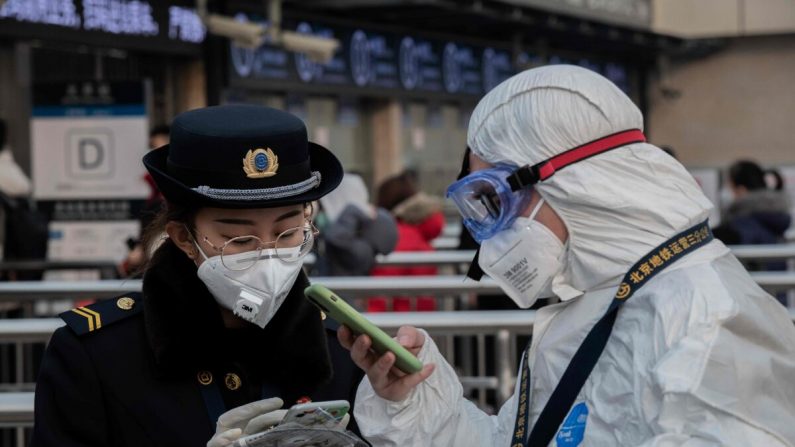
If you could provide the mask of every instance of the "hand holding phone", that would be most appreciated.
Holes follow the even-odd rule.
[[[277,445],[294,446],[304,446],[303,440],[317,439],[301,429],[314,430],[321,430],[326,429],[334,431],[344,431],[350,406],[348,401],[342,400],[331,401],[311,402],[292,406],[277,425],[262,432],[242,437],[235,441],[232,447],[261,447]]]
[[[391,337],[368,320],[339,297],[327,288],[319,284],[313,284],[305,289],[304,293],[309,300],[329,316],[352,330],[355,334],[367,334],[372,341],[372,350],[381,355],[388,351],[395,355],[395,367],[408,374],[420,372],[423,367],[422,363],[412,354]]]
[[[339,426],[344,422],[347,425],[346,417],[350,409],[349,401],[341,400],[334,401],[312,402],[295,405],[289,409],[279,425],[284,425],[290,423],[297,423],[306,426],[321,426],[329,428],[335,428]]]

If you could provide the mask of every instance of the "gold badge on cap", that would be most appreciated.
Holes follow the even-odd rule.
[[[249,150],[243,160],[243,168],[248,178],[263,178],[270,177],[275,175],[279,167],[278,158],[270,148],[265,149],[260,148],[253,150]]]

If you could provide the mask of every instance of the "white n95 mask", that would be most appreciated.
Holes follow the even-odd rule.
[[[563,269],[562,259],[565,253],[565,246],[555,234],[544,225],[534,219],[545,200],[541,199],[529,217],[517,217],[511,227],[498,233],[481,244],[478,263],[482,270],[492,278],[502,289],[520,308],[529,308],[541,297],[550,297],[559,281],[552,281]]]
[[[208,258],[197,245],[205,261],[199,266],[197,274],[220,305],[230,310],[237,316],[262,328],[266,326],[278,310],[291,290],[302,268],[303,262],[286,262],[278,259],[274,249],[262,250],[257,261],[250,268],[243,270],[231,270],[224,266],[220,255]],[[243,259],[256,256],[257,252],[245,252],[239,254],[223,256],[226,263],[231,265]],[[286,256],[289,249],[289,256],[294,257],[300,251],[299,247],[285,249],[279,248],[279,256]]]

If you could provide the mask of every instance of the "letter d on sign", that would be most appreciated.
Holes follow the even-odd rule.
[[[104,128],[94,128],[92,129],[75,129],[68,132],[66,149],[67,161],[67,175],[76,180],[90,180],[111,178],[114,170],[114,140],[112,130]]]
[[[80,138],[78,145],[78,163],[81,170],[85,170],[87,171],[96,169],[101,165],[104,158],[104,149],[99,140],[90,137],[88,138]]]

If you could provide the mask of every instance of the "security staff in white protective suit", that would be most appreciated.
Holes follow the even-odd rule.
[[[642,115],[627,96],[605,78],[582,68],[560,65],[527,70],[502,83],[479,102],[469,123],[470,174],[451,186],[449,194],[463,213],[468,230],[482,242],[478,263],[521,307],[529,307],[541,296],[557,295],[563,301],[538,310],[531,345],[522,362],[515,392],[495,416],[486,415],[464,397],[459,379],[425,331],[404,326],[397,338],[427,365],[421,372],[405,376],[393,368],[394,354],[378,357],[369,351],[370,340],[342,329],[338,335],[368,377],[359,385],[355,416],[363,434],[376,446],[706,446],[795,446],[795,330],[785,308],[758,286],[727,248],[715,239],[704,224],[712,206],[688,172],[674,159],[644,140]]]

